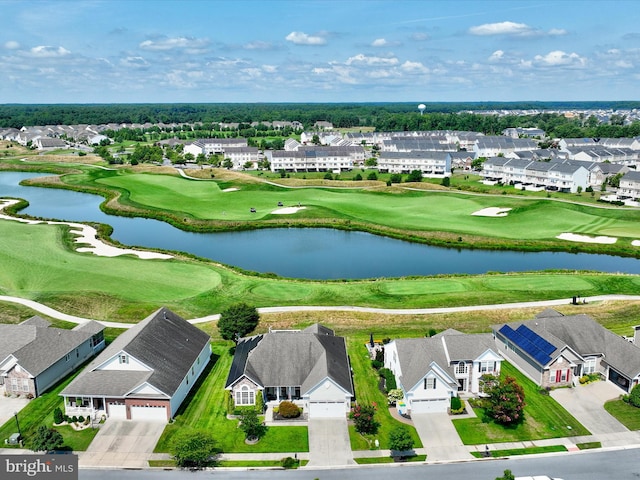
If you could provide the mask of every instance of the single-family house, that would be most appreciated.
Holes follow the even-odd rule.
[[[104,326],[94,321],[82,324],[70,330],[51,327],[49,322],[36,315],[18,325],[0,325],[0,394],[32,396],[37,397],[76,369],[103,349],[105,345],[103,334]]]
[[[303,330],[279,330],[240,339],[236,347],[233,362],[225,386],[237,406],[256,405],[258,396],[262,395],[264,401],[278,403],[283,400],[290,400],[301,406],[312,417],[343,417],[349,412],[354,393],[349,357],[346,350],[346,343],[343,337],[336,336],[332,330],[320,324],[315,324]]]
[[[64,398],[65,412],[69,415],[97,417],[103,415],[116,419],[168,421],[173,417],[205,368],[211,357],[210,336],[166,308],[161,308],[119,336],[74,379],[60,394]]]
[[[399,339],[389,342],[384,348],[384,366],[392,371],[395,377],[397,386],[404,393],[404,401],[408,413],[425,413],[446,412],[450,405],[450,399],[461,394],[479,394],[481,389],[480,376],[487,374],[499,375],[501,367],[502,357],[496,352],[492,334],[464,334],[453,329],[449,329],[432,337]]]
[[[536,316],[533,320],[497,325],[493,327],[495,347],[503,357],[511,362],[525,375],[543,388],[575,385],[580,376],[597,372],[627,393],[640,379],[640,347],[606,329],[589,316],[583,314],[566,316],[552,309],[547,309]]]

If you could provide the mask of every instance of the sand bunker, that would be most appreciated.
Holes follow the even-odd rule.
[[[284,207],[286,208],[281,208],[273,211],[270,213],[275,214],[292,214],[296,213],[300,210],[302,210],[306,208],[307,207]]]
[[[503,217],[507,216],[509,211],[513,209],[510,208],[488,207],[475,212],[470,215],[476,216],[493,217]]]
[[[634,240],[631,242],[632,246],[639,247],[640,245],[640,240]]]
[[[240,189],[238,188],[226,188],[228,189],[223,189],[222,192],[228,192],[237,191]]]
[[[555,237],[562,240],[566,240],[576,242],[592,243],[607,244],[612,244],[616,243],[617,239],[616,237],[598,236],[594,237],[585,235],[581,235],[570,233],[563,233]]]
[[[28,224],[38,224],[43,223],[55,225],[69,225],[71,228],[70,233],[79,236],[73,241],[80,243],[90,245],[87,247],[81,247],[76,250],[79,252],[89,252],[99,256],[113,257],[128,254],[135,255],[142,259],[168,259],[173,257],[171,255],[154,252],[121,248],[108,245],[97,238],[97,233],[96,229],[90,226],[82,224],[66,222],[40,221],[17,218],[4,214],[0,214],[0,219],[6,219]],[[18,202],[16,200],[0,199],[0,212],[6,207]]]

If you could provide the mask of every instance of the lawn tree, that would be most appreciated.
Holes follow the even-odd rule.
[[[635,407],[639,407],[640,409],[640,384],[636,384],[632,389],[628,397],[629,403]]]
[[[180,429],[174,437],[170,447],[170,452],[176,461],[176,465],[182,468],[200,469],[212,464],[219,451],[216,447],[214,438],[208,432],[201,430]]]
[[[390,431],[389,436],[389,447],[392,452],[392,456],[400,456],[399,453],[402,452],[406,452],[412,450],[414,445],[414,441],[407,427],[403,426],[397,426]]]
[[[50,429],[43,425],[39,426],[33,439],[31,445],[32,450],[36,452],[43,451],[47,452],[49,451],[60,450],[64,444],[64,440],[61,434],[54,429]]]
[[[369,404],[357,405],[351,409],[349,416],[354,422],[356,431],[361,434],[376,434],[380,426],[380,423],[376,421],[374,417],[376,410],[376,404]]]
[[[221,312],[218,322],[218,329],[223,339],[228,340],[233,340],[237,343],[238,339],[245,336],[254,330],[257,326],[259,322],[259,314],[255,307],[242,303],[238,303],[229,306]]]
[[[496,478],[495,480],[515,480],[515,476],[513,474],[511,470],[508,469],[504,470],[504,471],[502,476]]]
[[[268,429],[263,423],[258,416],[256,410],[251,408],[243,411],[241,415],[239,427],[245,434],[245,438],[249,440],[254,439],[259,439],[265,435]]]
[[[233,163],[231,159],[229,158],[225,158],[222,164],[223,168],[228,169],[232,169],[233,167]]]
[[[422,172],[419,170],[412,170],[408,176],[406,180],[408,182],[421,182],[422,180]]]
[[[523,388],[517,383],[515,378],[508,376],[503,379],[490,375],[483,375],[480,379],[482,392],[488,396],[486,399],[486,405],[487,415],[499,424],[508,425],[514,425],[520,423],[524,420],[524,414],[523,409],[526,404]]]

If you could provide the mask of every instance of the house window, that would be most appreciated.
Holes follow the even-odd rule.
[[[459,362],[457,365],[456,369],[456,373],[459,374],[466,374],[467,372],[467,365],[463,362]]]
[[[127,354],[121,354],[119,357],[119,363],[122,364],[128,364],[129,362],[129,358]]]
[[[424,381],[424,389],[435,389],[436,387],[436,379],[434,378],[425,378]]]
[[[25,378],[23,379],[22,380],[22,391],[27,392],[29,391],[29,380]]]
[[[480,373],[485,374],[489,373],[493,373],[495,370],[495,362],[491,361],[482,361],[484,362],[480,362]]]
[[[585,361],[583,368],[583,374],[591,374],[595,372],[596,368],[596,359],[594,358],[590,358]]]
[[[66,354],[65,357],[65,361],[69,361],[70,357],[70,354]]]
[[[14,391],[18,391],[18,379],[14,377],[15,378],[11,378],[11,389]]]
[[[235,397],[235,402],[236,406],[245,405],[255,405],[255,392],[248,387],[247,385],[243,385],[236,393]]]

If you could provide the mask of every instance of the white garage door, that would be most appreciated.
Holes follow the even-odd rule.
[[[330,402],[309,402],[309,416],[314,418],[339,417],[346,417],[345,401],[335,402]]]
[[[131,412],[131,419],[138,421],[144,420],[153,421],[158,421],[167,422],[167,412],[165,406],[131,406],[130,410]]]
[[[412,400],[411,407],[411,413],[446,413],[449,406],[450,402],[449,398],[440,398],[436,399],[428,399]]]
[[[122,405],[108,404],[108,414],[110,418],[119,419],[126,419],[126,406]]]

